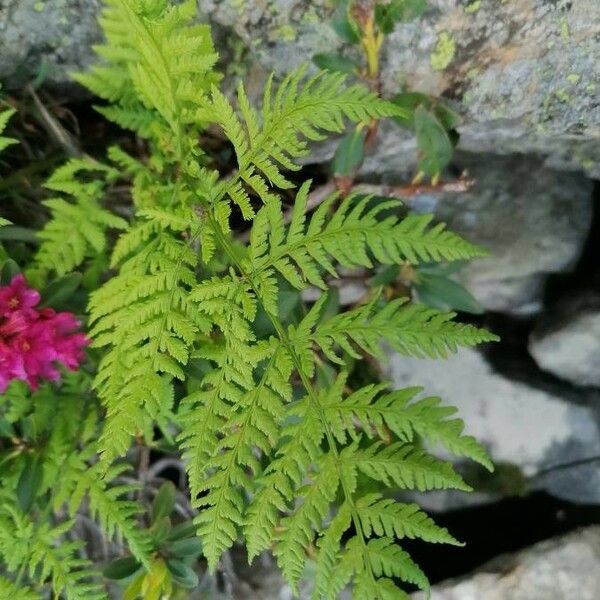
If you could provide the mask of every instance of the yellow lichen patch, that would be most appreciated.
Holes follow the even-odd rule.
[[[430,63],[434,70],[445,70],[452,61],[456,53],[456,42],[453,37],[449,32],[445,31],[439,34],[437,40],[435,47],[430,56]]]

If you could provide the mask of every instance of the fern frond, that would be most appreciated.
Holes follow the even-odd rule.
[[[184,370],[193,344],[199,334],[210,330],[210,323],[199,316],[188,296],[196,281],[197,255],[192,246],[193,240],[207,235],[191,205],[197,200],[195,189],[199,181],[191,188],[186,185],[182,174],[190,172],[199,179],[210,177],[196,164],[202,152],[198,146],[199,132],[205,125],[198,112],[209,101],[205,93],[218,79],[212,68],[216,60],[208,26],[194,24],[197,8],[191,0],[170,7],[166,2],[153,3],[107,0],[101,23],[107,42],[96,50],[104,62],[87,74],[78,77],[79,81],[112,104],[100,109],[107,117],[149,139],[153,156],[145,165],[114,149],[110,155],[134,177],[132,194],[136,211],[135,220],[113,249],[111,264],[119,273],[92,296],[89,309],[95,346],[106,349],[94,385],[106,409],[108,418],[99,444],[105,465],[128,450],[132,436],[141,431],[151,431],[153,421],[166,423],[172,419],[173,379],[184,380]]]
[[[485,330],[470,325],[453,322],[454,313],[444,313],[419,304],[407,304],[407,299],[397,299],[389,302],[379,309],[377,296],[370,302],[356,309],[341,313],[321,323],[320,316],[328,297],[323,294],[298,326],[291,325],[288,330],[288,336],[302,360],[303,367],[310,375],[314,370],[314,346],[318,347],[328,359],[335,363],[345,364],[336,351],[340,349],[352,357],[359,359],[361,351],[385,361],[386,355],[380,344],[384,341],[398,353],[419,358],[444,358],[457,351],[460,346],[473,346],[483,342],[494,341],[498,338]]]
[[[225,277],[206,281],[197,286],[191,295],[192,300],[198,302],[198,309],[214,322],[224,341],[205,348],[197,354],[214,362],[218,367],[204,378],[200,390],[191,394],[182,403],[187,426],[180,439],[187,460],[190,485],[195,504],[202,509],[196,521],[209,564],[214,566],[222,552],[232,544],[236,537],[236,529],[244,523],[244,494],[252,485],[252,478],[260,474],[260,464],[256,452],[269,454],[278,442],[280,433],[279,423],[283,416],[283,404],[291,399],[290,375],[292,366],[277,343],[269,342],[255,344],[249,320],[254,318],[256,310],[255,300],[243,281]],[[257,382],[254,373],[259,365],[262,372]]]
[[[1,135],[6,128],[9,120],[15,114],[16,110],[11,108],[4,110],[0,112],[0,151],[2,151],[7,147],[14,144],[18,143],[18,140]]]
[[[469,487],[448,463],[433,457],[402,439],[390,442],[383,415],[374,410],[372,423],[368,409],[363,426],[370,436],[375,432],[384,440],[364,446],[362,442],[364,435],[356,431],[352,409],[347,412],[339,408],[343,395],[345,379],[340,376],[328,390],[318,393],[312,383],[315,367],[315,339],[328,323],[319,324],[322,299],[307,315],[299,325],[285,329],[279,320],[271,295],[265,293],[252,268],[253,251],[272,235],[276,245],[285,235],[282,220],[277,210],[277,222],[269,228],[258,216],[248,259],[240,259],[214,223],[218,240],[222,244],[242,281],[249,282],[252,290],[265,309],[276,331],[279,342],[287,353],[308,395],[285,409],[291,422],[289,440],[283,442],[264,474],[258,481],[258,491],[250,501],[244,533],[247,537],[252,556],[266,547],[276,530],[274,553],[281,568],[292,587],[296,586],[303,570],[309,546],[313,544],[315,536],[327,529],[325,522],[338,487],[356,532],[355,540],[345,544],[344,551],[339,546],[337,533],[327,542],[322,555],[326,563],[316,597],[333,598],[349,580],[354,579],[355,593],[381,593],[383,597],[406,597],[390,577],[403,578],[426,589],[427,584],[421,572],[407,555],[394,546],[387,534],[416,534],[420,523],[423,535],[450,542],[451,538],[420,513],[411,520],[410,510],[384,501],[359,503],[357,484],[359,473],[384,485],[421,490],[452,488],[467,491]],[[471,343],[469,338],[489,335],[475,330],[450,329],[450,343],[439,345],[444,335],[437,330],[453,316],[427,313],[416,326],[425,330],[422,348],[413,339],[413,332],[407,333],[405,346],[421,356],[425,352],[444,353],[455,348],[459,342]],[[332,338],[340,338],[340,345],[374,348],[379,338],[390,335],[379,326],[366,342],[361,339],[361,323],[378,318],[374,303],[351,314],[348,322],[337,321],[321,340],[322,345],[333,347]],[[383,386],[370,386],[364,390],[359,390],[348,406],[373,405],[383,391]],[[390,316],[405,308],[400,301],[385,313],[386,329],[395,333],[402,318],[390,321]],[[406,517],[406,528],[390,529],[390,523],[399,515]],[[341,574],[330,579],[330,586],[323,582],[332,569]],[[294,231],[302,231],[301,219],[292,218]],[[386,534],[369,540],[366,531],[373,535],[376,529]],[[300,435],[307,423],[310,435]],[[345,331],[354,324],[357,333]],[[302,498],[298,506],[292,505],[295,498]],[[364,508],[364,530],[360,508]],[[389,563],[398,560],[398,565],[392,568]],[[455,430],[455,436],[460,439],[460,431]]]
[[[326,455],[316,464],[317,472],[310,474],[311,483],[296,491],[300,504],[294,512],[280,521],[282,529],[276,539],[277,543],[274,550],[279,565],[287,581],[291,582],[294,589],[302,575],[307,557],[306,549],[314,537],[314,529],[321,529],[337,490],[340,484],[339,472],[336,468],[334,457]]]
[[[373,267],[373,259],[382,264],[401,264],[407,261],[414,263],[433,261],[466,259],[486,255],[482,249],[465,241],[457,235],[446,230],[443,224],[431,225],[432,215],[409,215],[400,220],[394,213],[401,204],[396,200],[374,201],[368,196],[349,195],[334,211],[337,195],[332,195],[321,204],[307,224],[305,214],[310,181],[301,187],[296,198],[292,220],[286,232],[280,202],[272,201],[262,208],[254,222],[250,248],[250,258],[246,266],[257,277],[273,276],[277,272],[299,289],[312,285],[326,289],[323,277],[324,272],[337,277],[336,262],[345,267]]]
[[[399,547],[392,538],[384,537],[368,540],[366,551],[371,568],[376,577],[398,578],[406,582],[414,584],[424,591],[428,591],[430,586],[426,576],[406,552]],[[357,591],[357,595],[360,588],[360,582]],[[372,597],[370,593],[367,597]]]
[[[102,253],[106,247],[106,234],[109,229],[125,229],[126,221],[103,208],[101,203],[104,193],[106,183],[116,178],[119,174],[115,169],[87,159],[72,159],[54,172],[45,185],[48,189],[70,195],[70,201],[60,197],[52,198],[42,203],[50,209],[51,218],[37,235],[41,242],[35,258],[35,263],[31,275],[39,281],[52,272],[61,276],[75,269],[83,263],[86,258]],[[84,179],[94,176],[93,180]]]
[[[195,2],[190,0],[174,6],[131,2],[127,0],[107,0],[101,21],[107,43],[94,48],[103,61],[85,74],[75,75],[76,79],[95,94],[112,104],[98,109],[107,118],[126,128],[133,129],[143,137],[151,137],[165,148],[172,144],[176,152],[182,152],[182,143],[195,145],[191,135],[186,143],[183,128],[197,125],[196,107],[204,102],[203,94],[217,79],[213,71],[217,56],[214,50],[208,26],[193,23],[197,10]],[[157,119],[157,113],[163,120],[161,124]]]
[[[82,544],[68,541],[65,536],[72,526],[74,521],[66,521],[56,526],[45,523],[33,523],[27,516],[23,515],[5,493],[0,508],[0,553],[9,572],[14,572],[18,568],[27,569],[30,578],[41,583],[49,579],[55,597],[63,595],[68,600],[108,600],[106,593],[96,581],[98,573],[93,570],[89,561],[78,557]]]
[[[457,541],[446,529],[439,526],[415,504],[402,504],[388,498],[383,498],[382,494],[374,493],[360,498],[356,503],[363,531],[368,538],[373,533],[378,536],[385,536],[389,538],[407,539],[420,539],[432,543],[442,543],[459,546],[465,545]]]
[[[245,218],[252,218],[253,212],[245,186],[255,192],[266,205],[277,199],[269,188],[289,189],[294,185],[282,174],[282,169],[295,170],[301,168],[294,162],[308,153],[308,141],[323,140],[327,134],[343,132],[345,121],[365,122],[372,118],[395,115],[398,111],[398,107],[372,94],[366,87],[359,85],[345,85],[345,75],[331,72],[321,72],[309,78],[305,79],[306,67],[301,67],[284,78],[274,90],[272,78],[268,79],[263,98],[261,114],[251,108],[243,86],[238,87],[238,101],[241,111],[240,117],[225,96],[214,86],[211,92],[211,103],[201,114],[219,125],[233,145],[236,153],[239,173],[225,184],[223,191],[241,210]]]
[[[154,424],[180,425],[179,443],[186,463],[198,531],[210,569],[241,534],[246,540],[250,558],[271,547],[286,578],[296,588],[310,548],[319,548],[315,598],[333,599],[351,582],[358,598],[407,598],[394,581],[400,579],[428,589],[424,575],[395,540],[416,537],[437,542],[456,543],[453,537],[412,505],[403,505],[378,495],[364,495],[358,486],[359,475],[388,487],[415,489],[470,489],[448,463],[429,455],[417,442],[441,442],[451,451],[487,463],[486,452],[462,432],[462,423],[431,399],[413,401],[416,391],[387,392],[384,386],[370,386],[347,394],[344,375],[322,390],[315,387],[316,362],[344,363],[339,354],[380,356],[382,341],[410,356],[445,356],[459,347],[494,339],[484,331],[452,322],[453,315],[394,300],[385,307],[378,297],[367,305],[322,321],[325,294],[299,323],[288,327],[278,316],[281,277],[300,290],[310,285],[327,288],[326,276],[337,277],[339,268],[463,259],[485,254],[432,220],[431,216],[410,215],[400,219],[397,201],[351,196],[341,201],[331,195],[307,221],[308,183],[299,191],[288,227],[276,191],[294,187],[284,172],[295,170],[310,142],[344,130],[344,124],[395,114],[399,108],[329,72],[306,78],[302,68],[287,77],[276,87],[268,80],[260,112],[252,108],[242,85],[238,90],[237,109],[214,85],[214,53],[205,27],[191,25],[196,5],[190,0],[170,8],[162,1],[107,0],[104,27],[109,42],[98,51],[106,63],[81,80],[111,103],[103,113],[149,139],[151,157],[145,165],[113,151],[116,161],[133,179],[134,218],[113,249],[111,265],[118,273],[92,295],[89,308],[94,344],[104,352],[94,384],[107,415],[99,445],[102,458],[89,474],[90,503],[110,536],[117,532],[129,538],[137,507],[122,498],[131,488],[107,483],[119,474],[109,464],[128,450],[133,434],[151,435]],[[226,179],[203,165],[198,133],[207,122],[219,125],[234,147],[238,170]],[[254,218],[248,254],[231,244],[229,220],[235,204],[246,219]],[[191,356],[213,367],[200,380],[186,376]],[[256,323],[267,317],[275,335],[258,340]],[[146,540],[133,537],[134,553],[143,562]],[[259,196],[264,206],[254,215],[253,196]],[[226,257],[213,260],[217,247],[223,248]],[[82,500],[76,490],[72,507]],[[337,499],[342,507],[331,517]],[[214,275],[225,264],[230,271]]]
[[[54,593],[58,596],[62,591],[68,600],[107,600],[107,594],[94,579],[98,577],[98,573],[93,570],[90,562],[78,557],[82,544],[75,542],[66,542],[61,539],[73,522],[67,522],[53,528],[48,525],[41,525],[36,530],[30,546],[29,573],[31,577],[35,576],[42,581],[50,576]]]
[[[465,491],[472,490],[455,471],[450,463],[438,459],[415,447],[396,442],[386,446],[379,441],[366,448],[359,448],[356,443],[345,448],[341,453],[341,462],[346,471],[346,476],[352,480],[356,479],[358,470],[374,480],[380,481],[388,487],[393,485],[403,489],[416,489],[423,492],[430,490],[449,489],[455,489]]]
[[[81,453],[73,453],[68,459],[63,469],[61,484],[61,494],[55,497],[54,504],[57,508],[67,501],[70,517],[74,517],[83,501],[87,497],[91,516],[97,520],[109,541],[118,536],[126,542],[132,554],[145,566],[150,567],[152,546],[151,541],[141,528],[138,519],[142,509],[140,505],[127,497],[137,490],[137,486],[126,484],[108,485],[129,468],[125,465],[114,466],[106,472],[102,472],[99,463],[89,467]]]
[[[0,577],[0,597],[15,600],[41,600],[40,594],[29,588],[14,583],[3,577]]]
[[[287,424],[282,427],[281,442],[275,456],[261,477],[257,481],[257,491],[247,511],[244,532],[250,561],[261,552],[271,547],[276,527],[279,522],[281,514],[287,511],[295,498],[296,490],[302,486],[305,475],[319,458],[321,454],[320,446],[323,439],[323,432],[318,416],[305,400],[289,406]]]
[[[107,409],[106,427],[101,439],[101,449],[107,460],[125,453],[132,438],[147,418],[155,418],[169,411],[173,402],[171,378],[184,379],[182,367],[187,363],[190,348],[198,332],[207,329],[207,323],[190,302],[187,291],[196,281],[194,270],[197,258],[185,242],[176,237],[173,219],[166,225],[159,215],[152,213],[147,216],[155,236],[139,248],[144,238],[139,236],[141,225],[132,232],[133,242],[127,241],[115,249],[115,253],[123,253],[123,245],[128,244],[137,251],[123,262],[119,274],[90,297],[90,319],[93,325],[91,332],[96,346],[110,349],[100,362],[95,386]]]
[[[386,427],[403,442],[413,442],[415,434],[432,444],[441,443],[446,450],[460,457],[467,457],[481,464],[489,470],[494,470],[488,454],[481,444],[471,436],[463,434],[464,424],[461,419],[452,418],[457,412],[456,408],[442,405],[438,397],[428,397],[412,402],[422,388],[408,388],[385,393],[385,385],[374,385],[366,386],[343,398],[341,391],[346,379],[342,374],[337,387],[340,393],[329,394],[324,409],[335,436],[341,443],[345,443],[347,435],[356,437],[356,422],[360,423],[362,430],[370,437],[374,432],[385,440],[386,434]]]
[[[342,537],[352,524],[352,510],[346,501],[338,510],[326,529],[317,541],[318,554],[316,563],[317,567],[312,598],[316,600],[320,598],[338,598],[342,590],[350,580],[356,568],[355,561],[343,561],[342,544]],[[361,556],[357,553],[356,557]]]
[[[196,498],[200,493],[207,470],[207,461],[213,456],[223,429],[232,414],[233,407],[239,406],[243,396],[254,387],[253,371],[263,356],[250,345],[256,340],[249,324],[249,319],[254,316],[256,307],[243,282],[226,278],[219,280],[215,278],[204,282],[196,287],[190,296],[199,314],[204,315],[214,323],[214,333],[221,336],[214,340],[205,342],[194,355],[214,362],[217,367],[204,377],[198,389],[187,396],[181,402],[180,419],[186,423],[179,440],[186,460],[192,498]]]
[[[400,440],[413,441],[413,432],[433,443],[439,442],[450,452],[458,456],[470,458],[484,466],[489,470],[493,470],[493,465],[485,449],[471,436],[463,435],[464,424],[461,419],[452,418],[457,412],[456,408],[449,406],[443,406],[440,399],[436,397],[430,397],[408,404],[411,394],[406,394],[401,390],[381,399],[381,407],[385,409],[393,403],[396,418],[386,419],[386,424],[395,432]],[[372,414],[379,412],[377,407]]]
[[[373,582],[366,575],[358,576],[354,591],[357,597],[367,597],[371,600],[410,600],[410,596],[398,587],[395,582],[391,579],[383,577],[378,579]]]

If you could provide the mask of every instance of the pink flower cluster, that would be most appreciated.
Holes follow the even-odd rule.
[[[50,308],[35,308],[40,300],[40,294],[34,289],[28,288],[23,275],[19,274],[14,276],[8,286],[0,287],[0,393],[4,392],[11,381],[15,379],[26,381],[33,390],[37,389],[40,380],[57,380],[61,376],[56,363],[61,363],[71,370],[76,370],[84,358],[83,348],[90,342],[85,335],[76,331],[80,325],[71,312],[57,312]]]

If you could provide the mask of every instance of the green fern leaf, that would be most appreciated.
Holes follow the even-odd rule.
[[[420,539],[432,543],[444,543],[459,546],[465,545],[459,542],[444,528],[437,526],[430,517],[420,510],[417,504],[400,504],[391,499],[384,498],[379,494],[369,494],[357,501],[357,508],[365,535],[370,538],[373,532],[378,537]]]
[[[260,212],[253,226],[263,231],[252,238],[249,264],[244,266],[255,275],[277,271],[297,288],[302,289],[309,284],[324,288],[323,272],[337,277],[336,262],[345,267],[372,267],[372,258],[383,264],[401,264],[406,261],[414,263],[433,261],[466,259],[486,255],[482,249],[467,242],[453,233],[446,231],[442,223],[431,227],[432,215],[410,215],[401,220],[392,214],[383,216],[400,206],[397,200],[375,202],[368,196],[348,196],[330,216],[337,198],[335,194],[326,199],[315,212],[307,227],[304,218],[310,182],[306,182],[301,188],[296,198],[294,214],[286,235],[283,234],[283,218],[279,202],[269,202]]]
[[[56,496],[54,502],[57,507],[68,500],[69,513],[73,518],[86,495],[89,502],[89,510],[92,517],[97,519],[108,540],[118,537],[126,541],[133,555],[149,569],[151,562],[151,541],[140,527],[138,520],[142,508],[135,502],[127,499],[128,495],[137,490],[136,486],[120,484],[111,486],[107,485],[129,468],[125,465],[111,468],[103,474],[98,463],[90,467],[80,454],[71,454],[63,470],[61,486],[62,493]]]
[[[378,577],[383,576],[388,578],[397,577],[409,583],[415,584],[422,590],[428,591],[430,586],[425,574],[421,570],[412,560],[408,554],[395,544],[394,540],[386,537],[369,540],[367,547],[367,553],[373,573]]]
[[[372,385],[362,388],[343,398],[342,393],[346,378],[343,374],[326,398],[324,409],[335,436],[341,443],[345,443],[347,434],[356,438],[356,422],[360,423],[363,431],[369,436],[376,432],[382,439],[386,437],[386,426],[403,442],[413,442],[416,434],[431,444],[440,443],[450,452],[461,457],[467,457],[493,471],[493,466],[485,449],[471,436],[463,435],[464,424],[462,420],[452,417],[458,412],[454,407],[442,406],[440,398],[430,397],[412,402],[422,388],[410,388],[384,393],[386,385]]]
[[[294,186],[282,173],[281,169],[298,170],[295,160],[308,154],[307,140],[316,141],[324,139],[328,133],[339,133],[343,131],[344,121],[363,122],[375,117],[395,115],[398,110],[396,106],[373,95],[365,87],[358,85],[345,86],[345,77],[338,73],[322,72],[305,80],[306,67],[301,67],[287,76],[274,91],[271,77],[265,86],[261,115],[251,109],[243,86],[238,87],[238,100],[241,110],[241,119],[225,96],[215,87],[212,91],[212,103],[201,113],[204,118],[218,124],[232,143],[237,157],[239,173],[225,185],[223,194],[227,194],[240,208],[245,218],[251,218],[253,214],[247,193],[241,186],[241,182],[252,190],[267,204],[277,199],[269,190],[271,185],[283,190]]]
[[[393,485],[405,489],[416,489],[423,492],[428,490],[447,489],[455,489],[465,491],[472,490],[454,470],[450,463],[442,461],[433,457],[421,450],[398,442],[385,446],[378,442],[364,449],[358,448],[356,443],[345,448],[341,454],[342,461],[348,472],[346,476],[354,480],[356,476],[356,470],[360,471],[372,479],[380,481],[389,487]]]
[[[16,110],[11,108],[4,110],[0,112],[0,134],[2,134],[6,128],[9,120],[15,114]],[[9,146],[18,143],[18,140],[0,135],[0,151],[2,151]]]
[[[297,584],[303,572],[307,556],[306,551],[309,544],[314,540],[314,528],[320,529],[339,486],[339,475],[334,462],[335,458],[326,456],[318,463],[318,472],[311,475],[312,482],[304,488],[300,488],[297,493],[301,504],[291,515],[284,518],[281,523],[283,530],[278,536],[274,552],[280,567],[286,579],[297,593]]]
[[[34,266],[30,274],[37,281],[43,280],[47,274],[53,272],[61,276],[77,268],[88,258],[102,253],[106,248],[106,237],[109,229],[123,229],[127,226],[124,220],[102,207],[101,201],[105,191],[106,183],[116,178],[118,173],[115,169],[87,159],[72,159],[55,171],[45,184],[48,189],[70,195],[71,201],[58,197],[43,201],[51,212],[51,218],[38,234],[41,243],[35,258]],[[84,180],[91,175],[100,176],[105,180],[97,178],[91,181]]]
[[[0,597],[9,598],[12,600],[41,600],[40,594],[24,586],[21,586],[14,583],[3,577],[0,577]]]

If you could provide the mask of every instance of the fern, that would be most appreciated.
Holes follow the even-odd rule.
[[[55,171],[45,184],[48,189],[71,196],[71,202],[60,196],[43,201],[51,212],[51,218],[46,225],[38,234],[41,243],[35,259],[35,267],[29,275],[38,281],[44,279],[48,273],[54,272],[60,277],[82,265],[85,259],[103,253],[107,247],[106,236],[108,229],[125,229],[126,221],[102,207],[101,201],[105,193],[105,182],[110,182],[118,177],[120,171],[88,159],[72,159]],[[86,182],[82,177],[97,176]],[[104,177],[104,181],[98,178],[99,173]]]
[[[142,506],[128,498],[138,487],[118,482],[126,467],[120,464],[103,473],[95,458],[98,410],[90,391],[89,376],[81,371],[66,375],[60,388],[47,384],[32,395],[21,382],[12,385],[0,398],[0,410],[3,421],[9,427],[14,424],[22,433],[23,439],[16,439],[15,443],[29,448],[28,452],[34,459],[24,463],[18,449],[6,463],[0,494],[0,554],[9,572],[17,572],[18,581],[27,577],[40,585],[47,581],[56,595],[70,600],[107,598],[98,581],[99,575],[83,557],[85,549],[81,543],[72,541],[74,524],[83,516],[96,518],[108,541],[117,538],[126,542],[134,556],[144,565],[150,565],[152,552],[151,539],[140,528],[139,518]],[[32,511],[23,506],[23,491],[19,491],[24,477],[31,493],[35,493]],[[43,478],[35,484],[35,465],[40,465]],[[44,510],[37,510],[36,502],[45,502]],[[77,448],[81,444],[84,450]]]
[[[137,530],[138,505],[126,497],[135,489],[117,481],[126,467],[116,461],[126,456],[134,437],[153,445],[157,426],[170,442],[173,429],[187,468],[192,505],[199,511],[195,523],[209,567],[214,570],[224,552],[240,539],[246,544],[250,558],[271,549],[286,579],[296,592],[310,554],[316,553],[315,599],[335,599],[347,584],[359,599],[405,599],[400,580],[428,591],[427,578],[400,545],[405,538],[457,545],[457,541],[416,506],[398,503],[386,494],[388,489],[471,489],[449,462],[428,452],[429,444],[442,444],[444,450],[493,468],[483,447],[463,432],[463,423],[437,398],[416,399],[421,389],[391,390],[384,384],[348,389],[348,360],[384,356],[383,343],[406,356],[443,358],[461,348],[496,339],[489,332],[453,321],[454,315],[376,293],[364,305],[332,316],[326,316],[328,282],[344,268],[471,259],[486,253],[433,221],[432,215],[404,215],[398,200],[332,195],[308,218],[309,181],[296,194],[290,223],[286,226],[280,193],[295,187],[289,174],[308,153],[309,143],[384,116],[400,116],[403,110],[333,72],[310,75],[301,67],[278,83],[268,79],[259,110],[252,106],[241,83],[234,103],[217,88],[216,58],[207,26],[194,24],[195,2],[187,1],[172,7],[162,0],[107,0],[102,22],[107,42],[97,49],[103,62],[77,79],[107,102],[99,110],[108,118],[148,140],[148,160],[140,161],[115,148],[109,151],[110,167],[78,160],[68,164],[49,180],[49,186],[75,199],[50,201],[53,217],[41,234],[42,244],[37,260],[40,272],[66,273],[107,248],[106,229],[123,229],[111,251],[111,277],[91,295],[88,308],[91,337],[100,357],[93,386],[105,415],[97,445],[89,438],[81,450],[70,431],[63,431],[44,458],[65,465],[64,481],[54,497],[55,508],[66,504],[72,519],[87,504],[109,539],[122,535],[134,556],[151,573],[156,564],[148,537]],[[0,535],[0,549],[9,567],[26,560],[69,597],[100,598],[87,565],[77,561],[73,544],[55,545],[71,525],[69,521],[55,527],[45,522],[34,529],[19,514],[18,531],[32,536],[33,558],[10,559],[7,542]],[[206,126],[219,127],[235,151],[237,169],[222,177],[199,146]],[[300,291],[314,285],[324,292],[302,318],[286,319],[280,308],[282,287],[288,283]],[[116,178],[131,178],[132,216],[127,225],[103,207],[101,199]],[[230,222],[237,211],[250,223],[250,243],[245,248],[234,242]],[[322,363],[340,373],[328,384],[319,383]],[[199,379],[190,374],[192,358],[210,366]],[[84,211],[92,216],[74,235],[71,220]],[[58,249],[58,240],[69,232],[69,245]],[[270,334],[260,333],[259,320],[268,323]]]
[[[132,129],[143,137],[150,138],[168,152],[175,152],[181,159],[196,144],[190,131],[198,126],[198,105],[202,100],[202,94],[219,78],[212,69],[217,59],[207,25],[191,24],[196,15],[196,2],[188,0],[176,6],[167,7],[165,2],[132,2],[125,0],[107,0],[101,22],[107,42],[95,49],[105,62],[96,66],[88,73],[76,75],[77,80],[97,95],[111,104],[97,109],[107,117],[127,129]]]
[[[303,289],[308,283],[323,288],[327,287],[320,274],[324,271],[336,277],[335,261],[346,267],[373,267],[373,258],[382,264],[400,264],[404,259],[413,263],[474,258],[486,255],[483,250],[466,242],[457,235],[445,230],[443,223],[430,227],[433,215],[410,215],[401,220],[389,211],[399,207],[400,203],[394,199],[373,203],[369,197],[349,196],[331,213],[338,198],[334,193],[318,207],[308,225],[306,221],[306,204],[311,182],[306,182],[296,196],[291,224],[286,233],[280,203],[275,200],[263,208],[255,220],[250,248],[250,259],[248,267],[262,281],[278,272],[297,288]]]
[[[74,518],[85,496],[89,498],[89,514],[98,519],[107,539],[111,540],[117,536],[127,541],[129,548],[134,556],[145,566],[150,566],[151,542],[139,528],[138,517],[141,512],[140,505],[126,497],[138,489],[130,484],[120,484],[109,487],[108,482],[116,480],[128,467],[122,465],[111,469],[106,473],[100,473],[99,464],[89,466],[81,454],[73,453],[68,459],[63,468],[60,494],[55,494],[54,503],[57,508],[67,501],[70,516]]]
[[[2,151],[9,146],[18,143],[16,139],[4,136],[1,135],[6,128],[11,117],[15,114],[16,110],[10,108],[0,112],[0,151]]]
[[[341,133],[344,129],[345,120],[357,122],[366,121],[370,118],[397,115],[400,109],[372,95],[362,85],[345,86],[345,76],[335,73],[320,73],[302,82],[306,68],[301,67],[284,78],[277,89],[273,91],[273,78],[267,81],[263,97],[261,116],[252,108],[242,84],[238,88],[238,101],[241,112],[241,119],[225,96],[216,88],[212,87],[211,102],[205,110],[206,118],[220,126],[234,147],[239,169],[238,174],[225,183],[222,189],[240,209],[245,218],[251,218],[254,214],[244,184],[254,192],[266,203],[277,198],[269,191],[270,185],[282,189],[292,189],[293,185],[282,173],[280,169],[299,170],[294,160],[309,154],[307,140],[314,141],[325,139],[327,133]]]
[[[4,495],[0,515],[0,552],[9,572],[13,572],[19,568],[22,572],[26,569],[30,577],[39,582],[49,581],[54,594],[58,596],[63,592],[68,600],[106,600],[107,597],[102,588],[95,580],[99,576],[91,567],[91,563],[77,556],[82,544],[65,540],[65,536],[73,525],[73,521],[66,521],[54,527],[47,523],[35,524],[15,507],[8,496]]]
[[[32,590],[11,582],[3,577],[0,577],[0,593],[3,597],[15,600],[40,600],[41,596]]]

